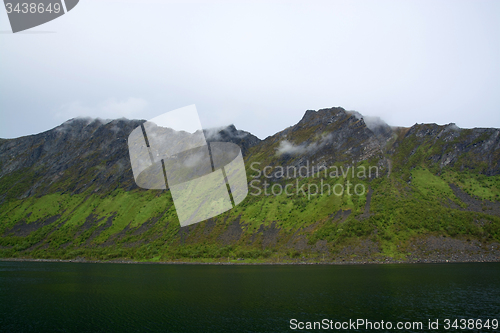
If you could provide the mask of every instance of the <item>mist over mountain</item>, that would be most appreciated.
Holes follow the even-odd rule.
[[[75,118],[43,133],[12,139],[0,139],[0,257],[69,258],[101,259],[126,258],[137,260],[214,260],[220,258],[273,261],[277,258],[292,260],[315,260],[320,257],[333,261],[424,260],[479,260],[498,260],[500,252],[500,130],[492,128],[460,129],[456,125],[416,124],[409,128],[388,126],[381,118],[365,117],[358,112],[336,107],[315,111],[308,109],[298,123],[262,140],[232,125],[203,131],[208,142],[232,142],[241,147],[247,170],[250,193],[241,204],[221,215],[188,227],[180,228],[169,190],[143,190],[134,183],[126,140],[131,132],[145,120]],[[306,174],[293,179],[274,173],[261,172],[267,166],[274,171],[278,167],[308,170]],[[318,189],[328,183],[328,190],[342,185],[342,194],[319,193]],[[349,192],[349,182],[364,189],[358,196]],[[290,188],[291,193],[268,193],[269,188]],[[362,175],[362,170],[375,169],[374,174]],[[341,170],[335,178],[331,170]]]
[[[137,189],[132,173],[127,141],[130,132],[146,121],[124,119],[108,120],[85,118],[76,118],[67,121],[54,129],[38,134],[19,138],[0,141],[0,178],[17,176],[18,180],[9,188],[2,187],[0,195],[0,203],[7,198],[16,198],[21,199],[35,195],[42,195],[55,192],[68,193],[82,193],[91,188],[94,193],[105,193],[119,188],[125,190]],[[231,125],[223,128],[205,130],[205,134],[208,142],[218,141],[237,143],[242,149],[243,154],[260,140],[251,134],[237,129]]]

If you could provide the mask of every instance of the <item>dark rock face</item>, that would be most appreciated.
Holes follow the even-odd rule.
[[[62,240],[58,245],[63,249],[98,249],[116,246],[122,249],[142,249],[147,245],[164,246],[166,241],[177,247],[205,244],[216,244],[236,250],[250,247],[264,251],[280,248],[293,258],[304,252],[334,255],[337,261],[350,261],[355,253],[361,261],[372,260],[382,249],[375,240],[361,239],[338,251],[330,237],[330,226],[350,227],[354,221],[376,236],[382,233],[384,225],[371,230],[371,223],[390,220],[385,213],[412,204],[418,209],[441,197],[421,198],[418,186],[411,185],[411,171],[414,166],[425,167],[435,175],[450,169],[457,171],[470,170],[474,173],[460,173],[460,177],[474,174],[495,175],[500,174],[500,129],[461,129],[454,125],[417,124],[409,128],[390,127],[380,120],[338,107],[307,112],[298,123],[263,140],[233,126],[204,130],[207,142],[231,142],[241,146],[248,172],[255,161],[261,163],[261,171],[264,166],[300,167],[312,162],[316,167],[334,165],[353,166],[361,162],[379,166],[381,177],[394,170],[390,177],[369,183],[365,206],[353,207],[342,204],[325,210],[318,220],[302,221],[297,224],[286,224],[296,218],[291,215],[283,221],[273,218],[271,223],[252,211],[266,210],[266,200],[249,200],[248,215],[214,217],[199,224],[179,228],[173,212],[173,203],[148,212],[139,226],[133,223],[134,216],[128,216],[127,209],[121,208],[102,216],[91,202],[93,193],[103,197],[116,195],[115,189],[142,191],[135,184],[131,168],[127,141],[130,133],[145,121],[120,119],[107,122],[91,119],[73,119],[47,132],[15,139],[0,139],[0,208],[17,205],[19,219],[10,221],[10,210],[4,211],[0,238],[29,238],[25,252],[48,249],[52,240]],[[428,257],[434,260],[498,260],[499,248],[497,242],[480,253],[480,243],[487,244],[486,232],[498,238],[498,232],[490,226],[500,214],[499,201],[491,202],[471,196],[453,184],[449,184],[456,200],[445,197],[442,205],[456,213],[471,213],[470,222],[482,227],[479,240],[444,240],[434,235],[424,235],[408,245],[409,260]],[[77,217],[70,238],[62,228],[76,210],[62,203],[46,216],[35,217],[25,213],[24,204],[39,200],[6,201],[44,195],[58,192],[73,194],[83,193],[78,207],[90,208]],[[444,210],[437,205],[432,212],[438,221]],[[13,248],[16,240],[0,244],[0,250]],[[274,206],[278,212],[289,203],[283,201]],[[304,207],[312,208],[296,200],[292,209]],[[401,201],[392,191],[406,197]],[[259,223],[263,223],[250,230],[251,223]],[[114,221],[124,216],[123,220],[115,226]],[[466,222],[469,215],[458,215]],[[399,204],[385,206],[391,200]],[[318,239],[307,237],[319,233]],[[156,192],[157,197],[168,193]],[[122,231],[114,232],[117,225]]]
[[[248,132],[236,129],[235,125],[230,125],[223,128],[212,129],[208,129],[204,130],[204,132],[207,142],[230,142],[236,144],[241,148],[243,156],[245,157],[249,149],[250,148],[258,144],[261,140],[257,137]]]
[[[315,167],[326,166],[339,162],[347,166],[351,166],[366,160],[370,161],[370,165],[378,166],[381,175],[389,173],[392,167],[400,169],[421,165],[433,166],[435,173],[444,168],[454,168],[458,171],[470,170],[487,175],[496,175],[500,173],[500,130],[492,128],[461,129],[454,124],[441,126],[436,124],[417,124],[409,128],[392,127],[375,117],[365,117],[354,111],[347,111],[340,107],[314,111],[308,110],[297,124],[267,138],[250,150],[246,161],[250,163],[257,161],[264,165],[300,168],[314,161]]]
[[[11,234],[15,236],[23,236],[21,237],[27,236],[32,232],[53,223],[59,219],[60,215],[56,215],[50,217],[43,220],[38,220],[32,223],[28,223],[24,220],[14,226],[10,229],[6,230],[3,235],[4,236]]]
[[[490,128],[460,129],[454,123],[442,126],[435,124],[416,124],[409,129],[404,136],[400,136],[394,143],[388,153],[394,155],[398,155],[407,154],[401,160],[407,160],[417,153],[421,154],[423,161],[440,168],[453,167],[460,171],[471,169],[486,175],[495,175],[500,174],[500,129]]]
[[[129,157],[127,140],[131,131],[142,124],[145,120],[136,120],[118,119],[106,123],[100,120],[79,118],[70,120],[51,130],[39,134],[13,139],[1,139],[0,144],[0,204],[7,198],[24,198],[35,195],[42,195],[54,192],[80,193],[88,189],[104,194],[118,188],[129,190],[137,188],[134,180]],[[233,125],[210,132],[214,134],[207,141],[233,142],[241,146],[244,153],[261,140],[251,134],[237,129]]]
[[[72,119],[53,129],[39,134],[4,141],[0,142],[0,175],[3,179],[6,193],[0,196],[0,201],[8,195],[22,198],[34,195],[41,195],[56,191],[79,193],[92,186],[96,192],[113,190],[118,187],[129,189],[135,188],[129,160],[127,141],[128,135],[134,128],[140,125],[144,121],[119,119],[104,123],[99,120],[85,119]]]
[[[247,163],[258,161],[264,165],[301,166],[314,161],[316,166],[328,166],[338,162],[350,165],[367,160],[379,166],[382,173],[392,164],[399,166],[416,163],[442,168],[453,167],[458,170],[471,169],[487,175],[500,174],[500,129],[461,129],[453,124],[442,126],[434,124],[417,124],[409,128],[393,128],[376,118],[364,117],[358,113],[337,107],[316,111],[308,110],[297,124],[262,140],[247,132],[236,129],[233,125],[223,128],[204,130],[208,142],[231,142],[240,146]],[[95,119],[72,119],[53,129],[39,134],[13,139],[0,139],[0,204],[7,199],[22,198],[56,192],[81,193],[89,189],[94,192],[104,194],[118,188],[126,190],[136,189],[129,158],[127,139],[131,131],[145,121],[120,119],[105,123]]]
[[[318,111],[308,111],[300,122],[291,129],[289,133],[284,133],[287,137],[292,138],[297,135],[300,141],[300,132],[308,128],[314,127],[316,131],[323,134],[319,137],[314,137],[301,142],[306,144],[306,154],[312,158],[318,160],[323,160],[328,163],[341,162],[358,162],[374,158],[379,159],[383,159],[382,145],[373,131],[369,129],[364,120],[358,113],[346,111],[342,108],[323,109]]]
[[[313,162],[317,166],[330,166],[338,162],[350,165],[367,160],[372,160],[382,168],[387,170],[387,163],[384,153],[384,148],[387,141],[395,135],[390,127],[382,122],[378,125],[373,127],[376,133],[369,128],[360,113],[347,111],[342,108],[336,108],[324,109],[317,111],[308,110],[300,121],[295,125],[267,138],[251,150],[250,155],[257,155],[262,162],[268,165],[292,166],[299,168]]]

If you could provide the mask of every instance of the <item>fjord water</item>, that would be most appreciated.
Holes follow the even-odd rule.
[[[429,319],[462,318],[500,318],[500,263],[349,265],[336,266],[330,265],[244,266],[114,264],[27,262],[0,262],[0,331],[5,332],[290,332],[290,320],[307,321],[318,321],[326,318],[336,321],[362,318],[374,321],[421,321],[427,324]]]

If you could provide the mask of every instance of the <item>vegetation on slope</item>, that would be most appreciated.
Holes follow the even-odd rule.
[[[118,121],[107,124],[74,122],[38,136],[2,141],[0,147],[0,257],[50,258],[99,260],[126,259],[144,261],[236,261],[242,259],[247,262],[320,261],[379,261],[388,258],[411,261],[435,251],[437,258],[448,259],[454,253],[478,254],[497,249],[493,258],[498,260],[500,237],[500,178],[498,129],[462,130],[450,125],[421,124],[410,128],[384,129],[385,133],[392,131],[393,137],[377,137],[356,117],[340,108],[308,112],[299,123],[261,142],[253,136],[247,143],[243,134],[233,128],[220,136],[230,141],[235,137],[245,148],[249,193],[246,199],[232,210],[198,224],[180,228],[169,190],[143,190],[135,187],[127,159],[125,137],[141,121]],[[289,178],[274,174],[256,175],[254,162],[260,170],[269,165],[275,171],[278,166],[300,168],[307,164],[328,166],[328,170]],[[300,148],[301,154],[277,153],[284,140]],[[451,244],[448,253],[445,246],[429,246],[427,239],[437,239],[440,244]],[[358,173],[361,168],[375,167],[379,171],[373,175]],[[365,190],[354,194],[354,185]]]
[[[500,219],[485,206],[483,211],[468,211],[467,204],[456,197],[448,182],[461,180],[468,185],[465,189],[486,200],[500,194],[500,176],[492,176],[487,178],[449,171],[440,176],[434,175],[427,168],[418,167],[411,170],[411,184],[406,183],[398,173],[370,180],[356,180],[372,192],[369,209],[366,204],[367,195],[354,195],[316,194],[296,195],[296,182],[289,192],[294,194],[249,196],[240,205],[216,218],[185,228],[179,226],[169,191],[117,190],[105,196],[90,193],[70,194],[58,193],[12,201],[3,206],[0,218],[4,222],[0,228],[0,257],[69,258],[83,257],[87,259],[105,260],[119,258],[138,260],[202,260],[217,261],[241,258],[270,261],[302,257],[318,260],[339,258],[346,247],[355,246],[366,239],[379,247],[365,258],[375,259],[382,257],[405,259],[408,254],[408,246],[416,237],[428,235],[444,235],[448,237],[471,237],[485,243],[500,242]],[[346,182],[352,178],[325,179],[309,177],[298,179],[298,185],[307,191],[309,184],[338,184]],[[336,217],[336,211],[350,211],[346,219]],[[325,246],[319,247],[322,242],[326,242]]]

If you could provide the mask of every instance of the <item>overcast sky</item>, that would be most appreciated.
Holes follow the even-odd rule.
[[[408,126],[421,122],[454,123],[461,127],[500,127],[500,1],[372,1],[157,1],[82,0],[72,11],[55,20],[22,33],[12,34],[5,9],[0,10],[0,138],[10,138],[42,132],[76,116],[149,119],[168,111],[196,103],[203,127],[219,126],[232,123],[263,138],[298,122],[306,110],[339,106],[371,116],[380,116],[391,125]]]

